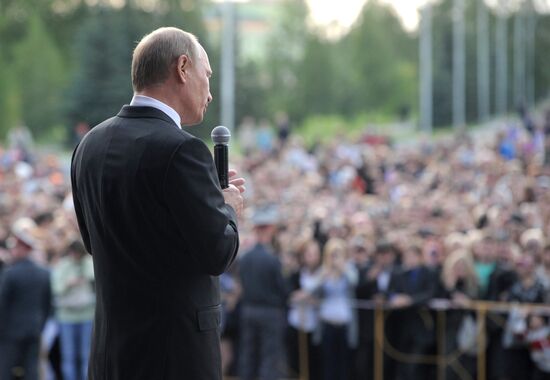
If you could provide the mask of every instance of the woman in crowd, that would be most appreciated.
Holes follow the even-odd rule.
[[[446,380],[463,379],[466,373],[470,378],[475,379],[477,340],[475,317],[472,313],[461,308],[468,306],[468,302],[479,297],[479,287],[471,252],[466,249],[459,249],[450,253],[445,260],[441,276],[441,288],[437,297],[449,300],[451,309],[446,312],[446,341],[445,354],[452,359],[446,369]]]
[[[319,280],[321,261],[320,248],[318,242],[313,239],[310,239],[303,243],[298,251],[298,255],[300,263],[300,269],[294,273],[289,278],[289,286],[291,291],[290,302],[291,303],[288,315],[289,331],[288,343],[289,351],[289,365],[291,370],[295,375],[300,373],[305,369],[300,367],[300,345],[306,345],[308,354],[308,371],[310,380],[317,380],[321,379],[321,372],[318,364],[321,360],[320,346],[313,344],[313,333],[318,327],[318,303],[312,294]]]
[[[355,347],[357,343],[357,325],[352,300],[354,296],[354,289],[357,282],[357,272],[348,260],[346,241],[336,238],[332,238],[325,245],[322,265],[316,292],[320,300],[319,310],[320,326],[322,341],[324,380],[348,380],[350,364],[350,349]]]
[[[505,346],[503,358],[503,364],[505,371],[504,380],[520,380],[529,379],[535,374],[535,367],[534,363],[531,359],[528,347],[525,340],[525,336],[527,333],[527,315],[522,324],[526,327],[521,332],[521,337],[517,340],[517,331],[508,332],[514,335],[513,339],[505,339],[503,343]],[[518,276],[517,280],[510,290],[508,302],[531,303],[544,303],[545,291],[535,272],[535,259],[531,254],[524,254],[518,258],[516,265],[516,269]],[[514,330],[513,325],[506,328]]]
[[[60,328],[63,380],[82,380],[86,379],[91,338],[92,326],[95,305],[94,276],[92,258],[85,250],[84,245],[79,241],[74,241],[67,247],[66,256],[59,260],[53,269],[52,278],[52,286],[56,301],[57,308],[56,313]]]

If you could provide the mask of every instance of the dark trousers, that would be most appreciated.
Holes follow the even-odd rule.
[[[293,327],[289,327],[287,333],[287,356],[289,371],[290,369],[289,377],[293,378],[297,378],[301,376],[300,369],[300,335],[305,333],[307,348],[309,380],[322,380],[322,367],[318,364],[322,363],[322,354],[320,345],[313,344],[313,333],[309,333],[301,332]]]
[[[536,368],[535,368],[533,372],[532,380],[550,380],[550,373],[541,371],[540,369]]]
[[[39,337],[9,340],[0,340],[0,380],[11,380],[15,378],[27,380],[38,380]],[[24,370],[21,377],[18,373],[16,378],[14,369],[18,367]]]
[[[322,327],[322,346],[323,356],[324,380],[345,380],[349,378],[350,356],[350,351],[347,340],[347,325],[335,325],[323,322]]]
[[[283,376],[284,369],[286,366],[284,362],[284,342],[285,314],[284,310],[272,307],[254,306],[248,306],[244,305],[241,311],[241,325],[240,329],[241,335],[240,341],[241,345],[241,350],[239,360],[239,373],[241,380],[250,380],[258,378],[262,380],[275,380]]]

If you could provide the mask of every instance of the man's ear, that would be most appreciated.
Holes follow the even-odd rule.
[[[183,84],[184,83],[188,80],[189,70],[191,65],[191,61],[187,55],[182,55],[178,57],[177,64],[177,76],[180,80]]]

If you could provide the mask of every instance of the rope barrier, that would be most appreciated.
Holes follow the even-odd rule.
[[[446,312],[452,310],[472,311],[476,313],[477,329],[477,380],[486,380],[487,372],[486,365],[487,329],[487,318],[491,318],[499,327],[504,327],[507,321],[498,314],[508,313],[512,308],[518,308],[530,314],[550,316],[550,305],[526,303],[516,303],[492,301],[470,301],[462,305],[455,305],[448,300],[434,299],[421,307],[414,307],[420,312],[427,309],[435,311],[437,316],[436,335],[437,355],[422,355],[405,353],[398,350],[390,343],[384,333],[385,319],[393,312],[413,307],[395,308],[374,301],[354,299],[350,302],[356,310],[370,310],[374,312],[374,380],[384,380],[384,353],[394,360],[406,363],[437,365],[437,380],[445,380],[445,371],[447,367],[452,368],[459,377],[465,380],[471,380],[471,377],[458,359],[461,355],[465,354],[465,350],[457,349],[450,353],[445,354],[446,346]],[[307,341],[300,339],[300,380],[309,380],[309,372],[304,373],[308,367],[307,359],[308,355],[307,348]],[[433,329],[433,322],[426,319],[426,315],[421,315],[425,324],[430,324]],[[305,305],[294,303],[293,306],[301,308]]]

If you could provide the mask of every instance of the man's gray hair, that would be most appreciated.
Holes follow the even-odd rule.
[[[186,55],[193,60],[198,54],[198,40],[194,35],[177,28],[171,27],[164,27],[158,29],[143,37],[134,50],[132,62],[132,83],[134,91],[141,91],[149,87],[161,84],[168,78],[170,66],[174,63],[176,59],[182,55]]]

